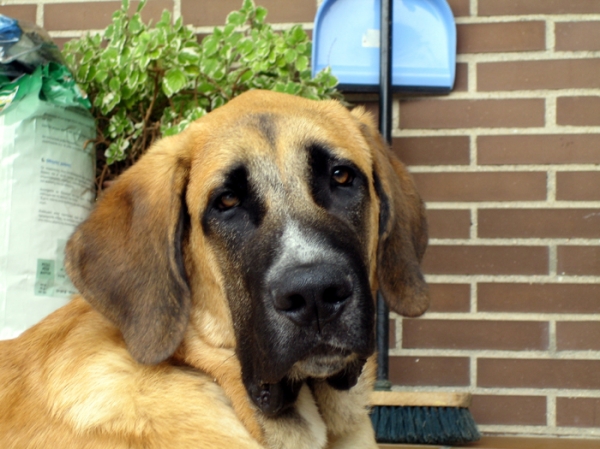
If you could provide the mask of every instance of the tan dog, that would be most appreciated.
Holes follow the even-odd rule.
[[[242,95],[191,125],[180,135],[161,140],[105,193],[88,219],[79,226],[67,245],[67,270],[81,295],[15,340],[0,343],[0,448],[27,448],[377,448],[368,414],[368,399],[374,372],[374,292],[380,288],[393,311],[412,317],[423,313],[428,303],[426,286],[418,266],[427,243],[423,205],[404,166],[389,154],[370,117],[359,109],[351,113],[334,101],[318,102],[270,92],[253,91]]]

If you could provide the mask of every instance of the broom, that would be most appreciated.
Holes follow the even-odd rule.
[[[389,368],[389,310],[380,292],[377,297],[377,345],[378,355],[377,380],[371,398],[371,417],[377,441],[381,443],[396,443],[456,445],[478,440],[480,435],[468,407],[471,401],[471,394],[443,393],[392,392],[388,378]],[[391,146],[391,110],[392,36],[392,7],[391,0],[381,0],[380,89],[379,95],[380,131],[387,143]]]
[[[467,393],[421,392],[399,392],[391,391],[391,384],[388,379],[389,363],[388,349],[389,335],[389,311],[380,293],[377,299],[377,344],[378,354],[377,379],[370,400],[372,408],[370,417],[375,431],[376,439],[379,443],[398,443],[454,445],[477,441],[480,437],[477,427],[468,408],[471,402],[471,395]]]

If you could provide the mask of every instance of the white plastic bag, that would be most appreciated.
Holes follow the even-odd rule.
[[[45,101],[42,90],[46,87],[40,73],[38,79],[29,79],[24,83],[14,85],[15,92],[5,91],[9,106],[0,112],[0,340],[15,337],[50,313],[68,302],[71,295],[77,292],[66,275],[63,264],[65,243],[77,224],[87,216],[94,200],[95,155],[90,141],[95,138],[95,125],[92,116],[84,107],[67,106],[58,101]],[[52,80],[52,89],[56,88],[56,82]]]

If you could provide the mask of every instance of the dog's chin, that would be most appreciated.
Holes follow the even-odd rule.
[[[352,361],[353,356],[341,353],[333,354],[313,354],[295,363],[290,371],[288,375],[291,379],[301,380],[309,378],[327,378],[338,373],[346,368],[346,366]]]

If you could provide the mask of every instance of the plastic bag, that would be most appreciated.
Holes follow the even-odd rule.
[[[59,63],[47,63],[12,81],[8,76],[0,76],[0,339],[13,338],[68,301],[76,291],[66,275],[63,262],[65,243],[77,224],[87,216],[94,201],[95,154],[91,142],[96,137],[95,122],[88,110],[89,102],[76,85],[69,71]]]
[[[23,74],[30,74],[38,67],[51,62],[55,62],[64,65],[64,60],[58,48],[53,42],[45,30],[33,24],[16,20],[0,14],[0,74],[12,79]]]

